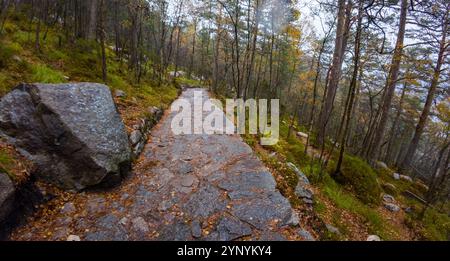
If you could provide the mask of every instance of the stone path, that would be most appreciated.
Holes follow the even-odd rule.
[[[290,224],[295,223],[296,218],[287,199],[282,196],[276,188],[276,184],[272,175],[255,155],[251,148],[237,135],[174,135],[171,130],[171,121],[175,114],[171,113],[165,116],[152,132],[152,136],[132,174],[120,187],[110,192],[85,193],[74,200],[69,200],[51,214],[41,216],[15,232],[11,238],[17,240],[66,240],[69,235],[77,235],[83,240],[237,240],[284,240]],[[181,97],[193,101],[195,91],[200,91],[207,98],[207,91],[200,89],[187,89]]]

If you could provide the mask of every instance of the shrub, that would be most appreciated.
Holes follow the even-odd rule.
[[[380,200],[381,189],[377,179],[376,173],[374,171],[366,162],[359,158],[346,155],[344,159],[340,174],[335,176],[336,181],[344,185],[355,193],[356,196],[363,202],[367,204],[378,204]]]

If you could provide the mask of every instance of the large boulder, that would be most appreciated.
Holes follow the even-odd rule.
[[[0,173],[0,225],[6,219],[11,212],[13,208],[14,199],[15,191],[14,185],[13,183],[7,175],[3,173]]]
[[[39,176],[52,183],[62,188],[72,190],[81,190],[94,185],[116,183],[130,170],[130,151],[127,134],[124,125],[115,105],[109,88],[105,85],[93,83],[78,83],[76,84],[21,84],[0,100],[0,135],[4,137],[22,153],[36,164]]]

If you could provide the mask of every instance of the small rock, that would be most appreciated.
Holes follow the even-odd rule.
[[[338,234],[339,235],[340,233],[339,229],[329,224],[326,224],[326,227],[329,232],[334,234]]]
[[[392,212],[396,212],[400,211],[400,207],[392,203],[386,203],[385,202],[384,207],[387,209]]]
[[[149,232],[149,228],[147,222],[142,217],[138,217],[132,220],[132,225],[133,229],[140,232],[147,233]]]
[[[202,228],[200,222],[198,220],[194,220],[191,225],[192,236],[195,238],[200,238],[202,235]]]
[[[378,168],[383,169],[388,169],[388,167],[386,163],[379,161],[377,161],[376,164],[378,167]]]
[[[399,192],[397,192],[397,187],[394,185],[390,183],[384,183],[382,186],[385,192],[389,193],[390,194],[395,195]]]
[[[305,199],[313,200],[314,194],[311,190],[305,187],[300,184],[298,185],[297,186],[295,192],[296,196],[300,198]]]
[[[184,177],[181,182],[182,186],[185,187],[192,187],[194,183],[196,180],[195,176],[190,175],[185,177]]]
[[[288,223],[289,225],[294,226],[294,227],[299,225],[300,221],[299,215],[295,212],[293,212],[291,218]]]
[[[306,203],[308,205],[313,205],[314,203],[314,201],[313,200],[304,198],[305,199],[302,199],[304,203]]]
[[[123,218],[118,222],[123,226],[126,226],[128,222],[128,218],[127,217],[125,217]]]
[[[309,180],[303,172],[294,164],[290,162],[288,162],[287,165],[290,169],[296,173],[299,179],[299,183],[303,183],[308,185],[310,184]]]
[[[67,241],[81,241],[80,237],[76,235],[69,235],[67,239]]]
[[[163,110],[157,107],[153,107],[155,106],[148,108],[148,110],[147,110],[150,115],[154,118],[158,120],[162,117],[163,113]]]
[[[375,235],[370,235],[367,239],[366,241],[370,242],[377,241],[381,241],[381,238],[379,236]]]
[[[297,136],[299,136],[299,137],[307,139],[309,136],[308,134],[301,132],[297,132]]]
[[[400,174],[396,173],[395,174],[394,172],[393,177],[395,180],[400,180]]]
[[[13,55],[12,58],[15,62],[21,63],[23,61],[21,57],[17,55]]]
[[[141,141],[142,137],[143,137],[141,131],[137,130],[133,130],[135,131],[131,132],[130,137],[130,141],[133,146],[137,144]]]
[[[269,157],[273,158],[277,156],[277,152],[274,152],[270,154]]]
[[[298,232],[298,234],[303,240],[308,241],[315,241],[314,237],[307,231],[303,229],[300,229]]]
[[[406,213],[410,214],[414,212],[414,208],[412,207],[408,207],[405,209],[405,213]]]
[[[417,182],[416,180],[416,185],[422,188],[423,190],[428,191],[429,191],[429,186],[425,184],[419,180]]]
[[[117,98],[121,98],[126,97],[126,93],[124,91],[120,90],[116,90],[115,93],[115,95]]]
[[[384,194],[386,195],[383,195],[383,201],[389,203],[395,203],[396,201],[394,197],[388,194]]]
[[[67,203],[62,207],[61,212],[61,213],[65,214],[69,214],[75,212],[76,210],[76,209],[73,203],[69,202]]]
[[[168,210],[169,209],[173,206],[172,202],[168,200],[166,200],[162,201],[159,205],[158,210],[163,211],[163,212]]]
[[[400,175],[400,179],[413,183],[414,182],[412,178],[408,176],[404,175]]]

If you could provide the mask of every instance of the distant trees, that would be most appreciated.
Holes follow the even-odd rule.
[[[322,167],[331,162],[336,163],[335,170],[339,172],[345,153],[358,155],[373,163],[382,159],[392,166],[423,177],[441,189],[448,173],[446,162],[449,152],[443,105],[449,96],[449,0],[360,1],[356,0],[320,1],[317,7],[322,27],[311,30],[297,0],[184,0],[178,1],[156,0],[14,0],[0,0],[0,36],[11,13],[20,12],[27,17],[35,48],[40,53],[49,27],[57,28],[60,45],[75,45],[86,42],[98,49],[103,81],[108,81],[107,56],[113,51],[117,60],[128,70],[138,85],[143,77],[149,77],[157,86],[171,81],[168,72],[184,70],[190,78],[202,81],[213,91],[227,96],[262,99],[280,98],[284,114],[291,116],[290,131],[296,124],[302,125],[309,134],[305,152],[311,152],[311,145],[322,150]]]

